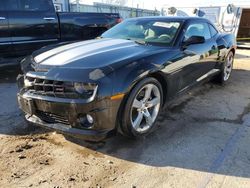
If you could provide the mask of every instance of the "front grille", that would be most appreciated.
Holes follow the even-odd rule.
[[[64,98],[68,98],[75,99],[79,98],[79,95],[75,92],[74,88],[74,84],[71,82],[58,81],[54,80],[44,79],[27,76],[24,78],[29,82],[29,86],[27,87],[30,92],[34,94],[47,96]]]
[[[69,127],[70,124],[68,119],[62,116],[47,112],[37,111],[36,113],[36,117],[37,116],[42,120],[47,123],[60,123],[66,125],[68,125]]]

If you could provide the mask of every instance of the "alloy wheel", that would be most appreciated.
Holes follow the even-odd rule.
[[[233,66],[233,61],[234,57],[232,53],[230,53],[226,60],[225,64],[224,73],[224,81],[227,81],[229,78],[231,74]]]
[[[136,96],[133,101],[130,112],[130,118],[132,126],[136,132],[140,133],[144,133],[148,131],[153,125],[158,115],[161,104],[161,94],[159,89],[156,85],[152,84],[146,84],[146,85],[142,87],[136,95]]]

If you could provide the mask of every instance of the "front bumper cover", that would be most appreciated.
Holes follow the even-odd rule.
[[[25,112],[27,121],[51,129],[55,130],[64,134],[68,134],[88,140],[97,141],[103,139],[111,132],[116,129],[116,125],[117,115],[122,99],[116,100],[111,99],[113,88],[112,82],[113,78],[113,74],[106,76],[113,70],[107,66],[101,69],[91,69],[93,68],[86,69],[62,67],[53,67],[45,72],[38,72],[30,71],[25,74],[34,77],[34,78],[50,80],[76,82],[82,82],[82,80],[87,83],[94,83],[103,87],[98,87],[98,93],[92,100],[88,100],[80,98],[67,98],[67,96],[62,97],[56,96],[51,96],[46,94],[42,95],[34,92],[24,87],[24,75],[20,75],[17,80],[18,84],[20,90],[18,94],[18,100],[20,108]],[[93,124],[87,128],[80,118],[85,116],[90,115],[94,120]],[[59,119],[55,121],[51,121],[47,115],[52,116]],[[46,118],[43,118],[45,114]],[[23,61],[25,62],[30,63],[27,61]]]
[[[37,98],[33,95],[29,95],[27,92],[22,94],[18,93],[18,101],[20,109],[25,112],[25,117],[28,122],[50,129],[54,130],[60,133],[69,135],[86,140],[93,141],[99,141],[109,137],[109,135],[113,134],[116,127],[116,118],[120,103],[119,100],[114,101],[110,99],[95,100],[90,103],[79,103],[76,101],[70,103],[65,99],[60,99],[60,103],[55,97],[54,101],[48,101],[46,97],[39,96]],[[90,128],[86,128],[81,125],[79,121],[79,115],[83,115],[90,114],[94,119],[94,125]],[[63,118],[55,122],[48,121],[41,116],[40,113],[45,113],[50,114],[56,117]]]
[[[36,125],[64,134],[89,141],[100,141],[106,139],[111,133],[111,131],[105,131],[87,130],[83,130],[76,128],[69,127],[59,123],[47,123],[43,121],[39,118],[37,116],[33,115],[26,114],[25,117],[27,121]]]

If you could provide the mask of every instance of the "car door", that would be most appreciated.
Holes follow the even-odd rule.
[[[14,50],[17,56],[21,56],[26,55],[39,48],[48,44],[59,41],[59,28],[57,16],[56,12],[55,12],[53,4],[51,0],[37,0],[39,1],[31,0],[7,0],[7,9],[9,13],[9,20],[10,32],[12,39]]]
[[[8,14],[5,8],[4,0],[0,0],[0,5],[1,3],[0,10],[0,60],[6,58],[10,55],[11,49],[11,41],[9,29],[8,18]]]
[[[181,84],[180,90],[183,90],[196,83],[202,80],[207,76],[203,76],[210,73],[209,72],[213,70],[216,61],[216,57],[218,57],[218,49],[217,44],[213,38],[212,38],[208,24],[205,22],[199,22],[190,22],[184,30],[183,42],[181,43],[184,44],[191,36],[201,36],[205,38],[205,42],[198,44],[193,44],[183,47],[182,52],[182,59],[180,60],[183,67],[180,80]]]

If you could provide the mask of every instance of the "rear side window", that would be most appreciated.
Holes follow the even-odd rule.
[[[4,11],[5,9],[5,1],[4,0],[0,0],[0,11]]]
[[[209,26],[211,34],[212,38],[213,37],[218,33],[217,29],[214,28],[214,25],[213,27],[210,23]]]
[[[211,36],[209,28],[207,23],[192,23],[194,24],[190,24],[187,29],[185,33],[185,39],[183,40],[186,40],[191,37],[194,36],[201,36],[205,38],[206,40],[211,38]]]
[[[6,4],[6,9],[10,11],[47,11],[52,7],[53,7],[52,1],[48,0],[41,0],[37,1],[33,0],[10,0],[6,1],[7,5]]]
[[[18,0],[9,0],[5,2],[6,4],[6,10],[18,10],[18,2],[19,4]]]

